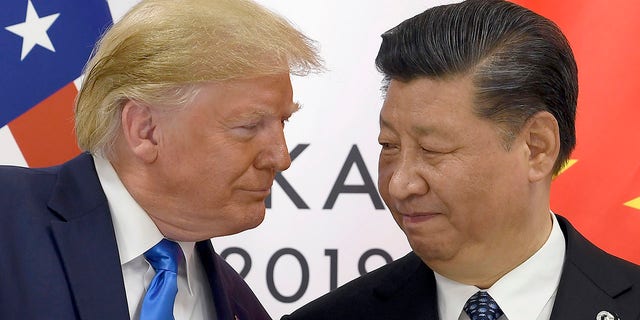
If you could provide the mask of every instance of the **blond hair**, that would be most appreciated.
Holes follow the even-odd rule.
[[[322,64],[312,41],[281,17],[249,0],[144,0],[135,6],[118,22],[109,29],[96,46],[92,56],[85,68],[85,77],[75,104],[75,128],[79,146],[84,150],[110,157],[121,126],[120,120],[122,106],[130,99],[152,105],[177,106],[186,104],[195,93],[198,83],[270,75],[287,72],[297,75],[303,75],[320,69]]]

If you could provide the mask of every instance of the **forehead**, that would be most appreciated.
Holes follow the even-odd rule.
[[[194,105],[201,105],[215,108],[219,113],[235,113],[240,112],[269,113],[292,113],[297,109],[297,105],[293,101],[293,93],[288,72],[287,74],[260,77],[245,79],[237,79],[203,84],[198,90],[198,93],[193,102]]]
[[[413,130],[426,131],[441,125],[452,125],[456,123],[462,123],[479,119],[474,112],[474,87],[470,77],[456,77],[445,79],[434,79],[422,77],[408,81],[391,80],[389,85],[381,112],[380,118],[382,126],[392,126],[397,125],[405,128],[410,126]]]

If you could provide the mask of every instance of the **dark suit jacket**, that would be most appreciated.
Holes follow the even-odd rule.
[[[0,166],[0,319],[101,319],[110,320],[129,319],[126,296],[117,245],[107,200],[99,182],[92,158],[87,154],[83,154],[61,166],[39,169],[34,169]],[[212,292],[218,319],[271,319],[243,280],[213,249],[209,240],[196,243],[196,250],[204,266]]]
[[[438,318],[435,278],[433,272],[412,252],[402,258],[366,275],[356,279],[304,306],[292,314],[282,318],[287,320],[342,319],[365,319],[369,320],[418,319],[433,320]],[[566,255],[562,273],[551,317],[552,320],[575,320],[595,319],[599,311],[608,311],[623,320],[640,319],[640,267],[612,256],[597,248],[577,232],[565,218],[557,217],[566,240]]]

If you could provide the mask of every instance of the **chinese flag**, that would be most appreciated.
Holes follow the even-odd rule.
[[[516,0],[516,2],[554,21],[566,35],[574,51],[579,71],[579,94],[576,125],[577,135],[577,146],[565,170],[556,178],[552,185],[551,206],[553,211],[569,218],[577,229],[593,242],[606,251],[627,260],[640,264],[640,127],[640,109],[637,105],[640,100],[640,3],[634,0],[603,1],[564,0]]]

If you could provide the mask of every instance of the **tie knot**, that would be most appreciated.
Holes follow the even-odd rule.
[[[471,320],[495,320],[499,318],[504,314],[494,299],[485,291],[478,291],[468,299],[463,309],[467,313]]]
[[[181,250],[177,243],[166,239],[163,239],[157,244],[153,247],[144,253],[145,259],[149,262],[156,272],[159,270],[167,270],[172,272],[177,273],[178,269],[178,260],[180,256]]]

